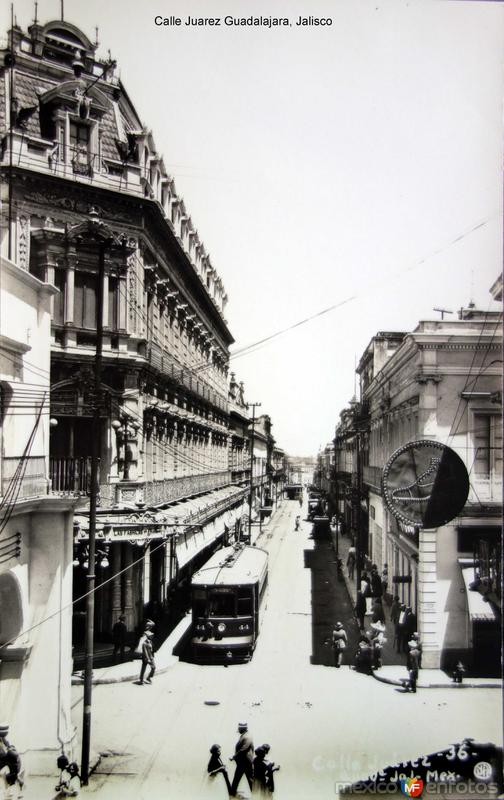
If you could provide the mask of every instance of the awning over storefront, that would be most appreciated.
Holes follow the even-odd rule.
[[[241,502],[232,509],[229,509],[216,517],[210,522],[201,527],[195,528],[178,536],[176,542],[176,556],[179,569],[183,567],[207,547],[218,539],[224,532],[226,527],[229,531],[233,526],[241,517],[243,513],[243,503],[245,498],[242,498]]]
[[[242,504],[247,492],[240,487],[228,486],[185,501],[180,501],[162,510],[157,511],[145,509],[111,510],[106,514],[99,514],[96,529],[96,539],[103,542],[130,541],[160,539],[177,536],[177,557],[181,540],[181,561],[186,563],[218,536],[222,534],[225,524],[229,529],[243,513]],[[74,516],[74,531],[77,541],[87,541],[89,537],[89,514],[82,514]],[[213,523],[205,521],[214,516],[219,521],[219,529],[217,533],[213,533]],[[196,552],[189,554],[189,540],[193,541],[193,537],[196,537],[191,547]],[[237,505],[232,509],[228,508],[235,500]],[[199,526],[192,530],[190,526]]]
[[[465,586],[468,606],[469,616],[472,621],[494,621],[496,617],[492,607],[488,601],[485,601],[483,595],[476,589],[471,589],[470,586],[476,581],[476,577],[474,567],[472,560],[466,559],[459,559]]]

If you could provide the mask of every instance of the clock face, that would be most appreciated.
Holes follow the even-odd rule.
[[[443,525],[455,518],[461,511],[466,503],[469,491],[469,479],[466,467],[460,457],[450,448],[438,442],[429,440],[418,440],[407,444],[395,451],[384,468],[382,476],[382,488],[385,501],[390,512],[401,522],[423,528],[435,528]]]

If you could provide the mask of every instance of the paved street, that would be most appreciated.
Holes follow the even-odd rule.
[[[234,750],[238,720],[247,720],[256,745],[269,741],[272,759],[281,765],[274,796],[279,799],[335,798],[335,782],[366,776],[378,767],[429,752],[469,735],[480,740],[500,742],[499,691],[494,689],[426,689],[413,696],[400,693],[394,687],[356,673],[345,666],[338,670],[322,664],[312,664],[311,572],[304,567],[305,549],[313,549],[309,523],[303,523],[303,532],[294,532],[294,517],[300,512],[298,503],[285,501],[269,524],[259,542],[270,551],[270,583],[264,624],[252,663],[232,666],[200,666],[178,662],[149,686],[120,683],[94,688],[92,741],[96,750],[106,755],[84,794],[94,794],[102,800],[155,800],[191,798],[227,797],[224,781],[205,777],[209,746],[219,742],[225,762]],[[51,796],[52,781],[33,784],[25,796],[30,800]],[[79,687],[75,687],[75,722],[79,723],[82,710]],[[245,780],[239,789],[249,797]]]

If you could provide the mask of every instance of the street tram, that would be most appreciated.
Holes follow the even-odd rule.
[[[192,604],[191,656],[193,660],[202,663],[237,663],[250,660],[259,634],[262,614],[261,607],[265,594],[268,575],[268,553],[259,547],[236,544],[221,549],[197,572],[193,575],[191,584]]]

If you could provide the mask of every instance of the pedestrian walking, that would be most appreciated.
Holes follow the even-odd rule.
[[[406,623],[405,621],[406,628],[406,632],[407,640],[409,640],[417,630],[417,617],[410,606],[406,606]]]
[[[398,620],[397,627],[397,653],[407,653],[407,628],[406,624],[407,618],[407,612],[405,604],[401,604]]]
[[[242,722],[238,724],[238,731],[240,736],[235,746],[235,754],[229,759],[236,762],[236,766],[230,792],[231,796],[235,796],[241,779],[245,775],[250,789],[252,790],[254,747],[252,738],[248,731],[248,727],[247,723]]]
[[[354,669],[359,672],[370,675],[372,672],[372,646],[369,637],[363,634],[359,639],[359,640],[354,659]]]
[[[384,563],[381,577],[382,585],[382,594],[384,599],[386,598],[388,586],[388,564]]]
[[[366,612],[366,601],[360,589],[357,593],[355,608],[355,613],[361,632],[364,628],[364,619]]]
[[[408,641],[408,662],[412,650],[417,648],[418,652],[418,665],[419,669],[421,668],[422,650],[423,650],[422,646],[418,632],[414,632],[411,637]]]
[[[334,653],[335,668],[340,668],[341,664],[342,664],[343,652],[346,648],[347,644],[347,635],[341,622],[337,622],[333,630],[332,637],[332,645]]]
[[[370,580],[368,575],[366,571],[363,571],[361,575],[360,586],[360,590],[365,598],[370,597]]]
[[[270,744],[264,744],[255,749],[255,757],[253,762],[254,788],[257,785],[262,795],[271,795],[274,791],[274,772],[280,770],[280,765],[277,765],[269,759]]]
[[[212,778],[214,778],[221,773],[224,778],[228,794],[231,794],[231,786],[227,770],[221,758],[221,746],[215,743],[210,749],[211,756],[207,766],[208,775]]]
[[[351,545],[348,551],[347,558],[347,566],[349,578],[353,580],[355,567],[356,559],[356,549],[354,545]]]
[[[141,642],[141,652],[142,664],[138,683],[143,686],[144,683],[151,684],[155,671],[155,665],[153,643],[153,634],[152,630],[146,630],[143,635]],[[151,668],[148,676],[144,681],[145,674],[148,666]]]
[[[417,688],[417,684],[419,669],[419,650],[416,648],[412,648],[409,653],[409,681],[408,690],[416,694]]]
[[[382,583],[376,564],[373,564],[371,568],[370,577],[370,589],[372,597],[380,597],[381,599],[383,589],[382,588]]]
[[[378,669],[382,667],[382,650],[387,640],[384,635],[385,631],[385,626],[382,622],[378,621],[371,624],[371,637],[370,637],[372,652],[372,664],[374,669]]]
[[[125,656],[125,647],[127,635],[127,627],[125,621],[125,615],[121,614],[113,627],[112,632],[114,647],[113,656],[115,661],[119,653],[119,655],[122,662]]]
[[[390,620],[394,627],[394,639],[393,646],[396,647],[398,638],[398,623],[400,612],[401,606],[398,595],[394,595],[390,611]]]

